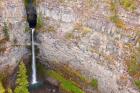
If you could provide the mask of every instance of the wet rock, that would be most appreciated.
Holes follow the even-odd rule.
[[[48,82],[52,85],[58,87],[59,87],[60,83],[60,82],[55,79],[54,79],[50,77],[49,77],[45,80]],[[55,88],[54,90],[51,90],[55,92]]]

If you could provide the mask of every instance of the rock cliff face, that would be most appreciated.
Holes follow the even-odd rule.
[[[4,70],[4,68],[8,68],[9,70],[14,68],[17,64],[19,60],[23,57],[24,54],[28,53],[28,51],[25,46],[26,46],[30,39],[29,33],[25,33],[26,21],[26,14],[25,12],[23,0],[1,0],[0,3],[0,71]]]
[[[80,70],[82,74],[91,79],[94,78],[98,79],[99,85],[99,89],[101,93],[139,93],[134,86],[132,82],[132,78],[130,76],[128,72],[127,62],[131,62],[131,57],[135,50],[139,47],[138,37],[140,22],[140,7],[136,4],[139,4],[140,2],[136,0],[136,2],[130,2],[135,7],[126,7],[123,2],[119,2],[119,0],[114,1],[110,0],[37,0],[37,8],[39,17],[44,21],[42,24],[43,25],[40,29],[37,37],[39,41],[41,41],[40,45],[38,46],[40,51],[39,55],[41,60],[43,59],[52,62],[56,62],[60,63],[67,64],[78,70]]]
[[[137,70],[131,68],[133,61],[137,61],[138,65],[140,62],[139,56],[140,54],[140,6],[139,7],[140,1],[138,0],[76,0],[36,0],[38,15],[38,22],[37,29],[38,33],[37,36],[39,52],[40,53],[36,56],[45,63],[47,59],[50,65],[52,61],[62,64],[66,64],[81,72],[84,76],[90,79],[96,78],[99,84],[98,88],[101,93],[139,93],[136,87],[133,83],[135,79],[140,78],[140,75],[136,73],[130,73],[134,70]],[[26,15],[23,0],[0,0],[0,71],[4,71],[4,68],[9,68],[13,69],[17,64],[20,59],[26,54],[30,54],[26,46],[30,45],[30,36],[29,32],[25,32],[29,29],[26,22]]]

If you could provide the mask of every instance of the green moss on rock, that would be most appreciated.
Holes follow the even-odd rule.
[[[91,82],[91,84],[93,88],[97,88],[98,87],[98,83],[97,79],[93,79]]]
[[[140,89],[140,80],[136,80],[134,81],[136,86]]]
[[[61,84],[60,83],[61,89],[62,89],[66,91],[66,92],[73,93],[84,93],[84,91],[83,91],[78,87],[71,81],[70,80],[66,80],[61,74],[54,71],[48,71],[48,76],[49,76],[59,81]]]

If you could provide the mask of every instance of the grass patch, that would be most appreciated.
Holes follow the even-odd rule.
[[[54,26],[49,26],[47,30],[49,32],[56,32],[56,30]]]
[[[135,80],[134,82],[136,86],[140,89],[140,80]]]
[[[115,22],[115,25],[119,28],[125,29],[126,27],[124,22],[120,19],[119,18],[117,15],[113,15],[115,16],[111,16],[110,19],[114,24]]]
[[[111,21],[119,28],[125,29],[126,27],[125,22],[124,24],[123,20],[120,19],[117,14],[117,5],[118,5],[116,1],[111,1],[110,4],[110,10],[112,14],[112,16],[110,18]]]
[[[128,46],[132,53],[130,58],[127,62],[126,64],[128,68],[128,71],[130,75],[133,79],[135,85],[140,89],[140,62],[139,64],[140,60],[139,58],[140,54],[140,45],[138,47],[136,48],[132,46],[134,45],[130,45]],[[136,41],[136,43],[139,43],[140,44],[140,40],[139,37]],[[139,36],[139,31],[137,31],[136,35]]]
[[[24,0],[24,4],[26,8],[30,2],[30,0]]]
[[[128,70],[131,75],[134,75],[135,74],[140,70],[139,65],[137,62],[136,57],[134,55],[131,59],[131,61],[128,67]]]
[[[97,79],[93,79],[91,82],[91,86],[94,88],[97,88],[98,87],[98,83]]]
[[[59,0],[60,3],[65,3],[65,0]]]
[[[135,0],[120,0],[120,4],[127,10],[130,11],[134,11],[136,8],[136,4]]]
[[[42,28],[44,26],[43,17],[41,13],[40,12],[37,18],[37,22],[36,29],[38,29],[38,30]]]
[[[88,27],[84,26],[83,25],[81,32],[82,32],[82,36],[84,36],[88,33],[92,32],[92,29]]]
[[[39,75],[41,75],[41,77],[46,77],[47,75],[47,70],[42,64],[38,63],[37,62],[37,67]]]
[[[32,2],[35,6],[36,2],[36,0],[29,0],[24,0],[24,4],[26,8],[31,2],[32,1]]]
[[[113,14],[114,15],[118,14],[117,13],[117,5],[116,1],[112,1],[112,0],[110,2],[110,10]]]
[[[75,38],[74,34],[71,32],[69,32],[65,34],[65,38],[68,40],[71,40]]]
[[[76,31],[82,34],[83,36],[90,32],[92,32],[92,29],[90,27],[84,26],[82,23],[78,22],[80,23],[76,23],[74,27],[74,31]]]
[[[62,75],[54,71],[48,71],[47,73],[49,74],[47,75],[59,81],[61,84],[60,83],[61,88],[68,92],[73,93],[84,93],[84,91],[83,91],[78,87],[75,85],[74,84],[72,81],[68,80],[67,80],[62,76],[60,76]]]

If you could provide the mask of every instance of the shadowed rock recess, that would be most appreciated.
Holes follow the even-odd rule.
[[[46,67],[55,70],[55,71],[47,71],[49,77],[51,72],[60,78],[55,79],[61,82],[59,83],[68,82],[60,76],[55,73],[56,70],[59,73],[64,74],[64,77],[69,78],[67,75],[71,76],[70,80],[74,80],[71,74],[70,75],[70,71],[74,70],[78,72],[83,76],[89,81],[95,79],[98,81],[98,85],[96,88],[97,91],[93,91],[94,89],[90,88],[86,88],[86,90],[81,87],[78,87],[84,91],[89,91],[87,92],[76,92],[79,93],[139,93],[140,83],[140,44],[140,0],[36,0],[37,19],[36,30],[36,45],[39,51],[36,56],[40,63]],[[0,71],[2,71],[6,68],[14,69],[20,59],[24,57],[24,55],[30,55],[30,53],[26,47],[26,46],[30,45],[30,35],[28,31],[24,31],[26,27],[27,29],[26,14],[23,0],[0,0]],[[6,24],[9,31],[7,36],[3,30]],[[62,66],[59,67],[58,65],[64,65],[73,69],[71,70],[67,70]],[[54,80],[49,78],[49,79],[52,84]],[[9,40],[5,39],[9,35]],[[12,71],[8,69],[7,71]],[[64,84],[59,84],[62,86]],[[78,79],[74,81],[78,81]]]

